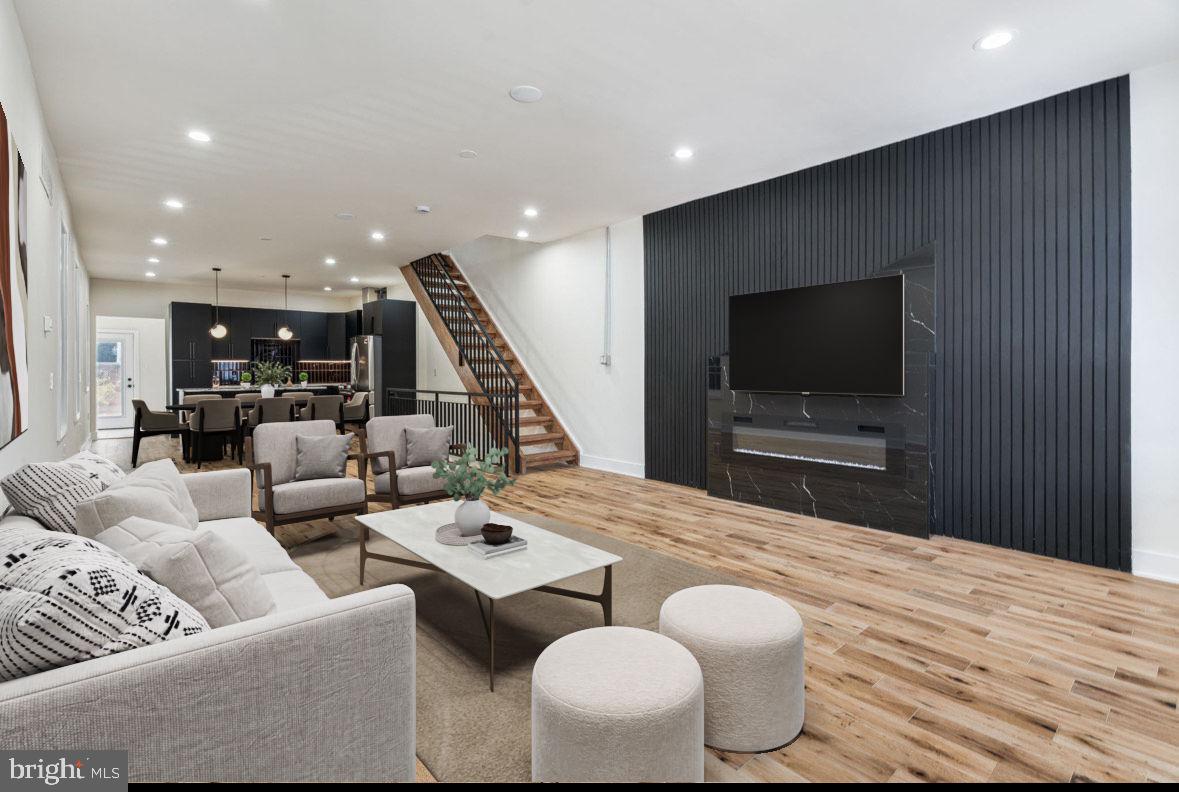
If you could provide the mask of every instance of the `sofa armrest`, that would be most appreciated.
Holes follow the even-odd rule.
[[[199,635],[124,652],[0,684],[0,743],[7,750],[128,750],[130,781],[208,782],[413,781],[415,776],[415,600],[407,586],[390,585],[212,630]]]
[[[184,474],[182,478],[197,510],[199,520],[203,521],[251,516],[252,508],[251,475],[249,470],[244,468]]]

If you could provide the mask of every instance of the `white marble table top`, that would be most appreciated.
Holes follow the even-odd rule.
[[[500,599],[620,562],[620,557],[525,522],[492,511],[491,522],[512,525],[514,536],[521,536],[529,542],[526,549],[491,558],[480,558],[464,546],[447,546],[436,541],[435,532],[441,526],[453,522],[457,502],[446,501],[362,515],[357,518],[372,530],[490,598]]]

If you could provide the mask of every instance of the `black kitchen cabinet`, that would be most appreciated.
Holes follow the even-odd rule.
[[[211,364],[207,361],[193,361],[173,361],[172,368],[172,390],[169,395],[169,399],[178,398],[175,389],[182,388],[189,388],[208,387],[211,382]]]
[[[345,313],[336,313],[334,314],[326,314],[327,326],[327,338],[326,359],[335,360],[342,360],[348,358],[347,341],[347,318]]]
[[[213,323],[211,304],[172,303],[172,356],[174,360],[210,360],[212,356],[212,340],[208,332]]]
[[[350,348],[348,344],[351,338],[363,334],[362,329],[362,311],[358,310],[349,311],[344,314],[345,322],[345,349],[341,359],[349,357],[350,353]]]
[[[277,338],[277,331],[282,321],[281,312],[271,309],[250,309],[251,338]],[[298,329],[295,327],[295,334],[298,335]]]
[[[327,346],[327,314],[308,311],[298,311],[299,331],[297,335],[301,341],[300,348],[300,355],[303,360],[323,360],[328,359]]]
[[[214,321],[218,320],[226,327],[228,332],[225,337],[219,339],[210,337],[211,341],[212,359],[225,360],[234,358],[232,346],[237,326],[237,316],[246,309],[239,309],[231,307],[222,307],[214,311]]]

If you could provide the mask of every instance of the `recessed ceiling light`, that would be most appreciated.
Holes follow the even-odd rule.
[[[353,213],[347,212],[340,212],[335,215],[338,220],[349,221],[355,218]]]
[[[974,50],[986,51],[1000,48],[1010,43],[1014,37],[1014,32],[1009,30],[996,30],[978,39],[973,46]]]
[[[170,198],[164,201],[165,206],[170,209],[179,210],[183,209],[186,206],[182,200],[175,198]]]
[[[520,239],[525,239],[529,237],[529,231],[521,229],[516,232],[516,237]]]
[[[519,85],[510,89],[509,94],[513,100],[522,103],[532,103],[540,101],[543,95],[542,91],[537,87],[529,85]]]
[[[324,264],[330,266],[335,266],[337,262],[335,258],[331,257],[324,258]]]
[[[205,131],[197,129],[188,130],[187,136],[192,140],[197,142],[206,143],[211,142],[211,136]]]
[[[146,271],[144,275],[148,278],[154,278],[156,277],[156,273],[152,271]]]
[[[431,211],[431,206],[422,204],[415,207],[415,211],[420,214],[429,214]]]
[[[533,207],[528,207],[523,210],[523,215],[528,218],[536,218],[538,215],[538,210]]]
[[[473,159],[478,157],[478,152],[474,150],[470,149],[464,149],[459,152],[459,158],[469,159]]]
[[[381,231],[374,231],[370,233],[370,238],[375,241],[383,241],[385,238],[385,234]]]
[[[273,238],[269,236],[261,236],[259,239],[264,242],[269,242],[273,240]]]
[[[153,264],[158,264],[160,263],[160,259],[156,257],[149,257],[147,260],[148,263]]]
[[[349,282],[352,283],[358,283],[360,282],[360,278],[356,276],[353,276],[349,278]]]
[[[691,159],[694,155],[693,150],[687,147],[680,147],[675,150],[674,157],[679,160],[686,160]]]
[[[333,290],[331,286],[324,286],[323,289],[326,292],[330,292]]]
[[[159,246],[164,246],[168,245],[168,239],[161,237],[156,237],[151,240],[152,244]]]

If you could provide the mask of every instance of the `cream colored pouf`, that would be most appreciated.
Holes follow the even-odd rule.
[[[605,627],[584,630],[561,638],[545,649],[534,666],[532,686],[532,780],[539,782],[699,782],[704,780],[704,690],[700,668],[688,649],[655,632],[626,627]]]
[[[745,587],[726,585],[707,585],[680,590],[665,601],[660,611],[660,632],[685,646],[697,658],[704,677],[705,699],[705,743],[710,747],[737,752],[760,752],[780,748],[800,734],[804,718],[804,632],[801,617],[788,603],[770,594]]]

